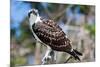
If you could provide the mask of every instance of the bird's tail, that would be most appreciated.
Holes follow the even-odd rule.
[[[66,52],[72,55],[75,59],[76,60],[77,60],[81,61],[79,57],[80,56],[82,56],[82,53],[81,53],[76,50],[74,48],[72,52]]]

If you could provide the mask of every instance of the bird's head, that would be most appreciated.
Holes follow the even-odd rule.
[[[38,10],[36,9],[31,9],[30,11],[29,9],[28,16],[29,18],[34,15],[34,16],[38,16]]]
[[[36,24],[37,19],[38,21],[39,14],[37,9],[32,9],[30,10],[29,10],[28,14],[29,20],[29,24],[32,26],[35,22]]]

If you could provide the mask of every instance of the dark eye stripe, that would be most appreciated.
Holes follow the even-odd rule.
[[[28,17],[30,17],[30,15],[32,12],[32,11],[28,13]]]
[[[33,11],[32,11],[28,13],[28,16],[29,18],[32,12],[34,14],[37,15],[37,13]]]
[[[36,15],[37,15],[37,13],[33,11],[31,12]]]

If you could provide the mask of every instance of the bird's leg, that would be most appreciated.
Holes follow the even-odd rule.
[[[42,64],[46,64],[51,63],[49,64],[56,63],[56,56],[54,51],[48,46],[47,45],[47,50],[45,55],[42,60]]]
[[[44,64],[48,63],[48,62],[51,58],[50,54],[52,50],[50,47],[48,47],[45,55],[42,60],[42,64]]]
[[[55,53],[54,51],[54,61],[56,64],[57,55],[56,51]]]
[[[49,63],[54,63],[52,64],[56,63],[56,55],[54,51],[52,50],[50,53],[51,58],[51,62]]]

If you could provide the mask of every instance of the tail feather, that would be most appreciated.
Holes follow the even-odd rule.
[[[83,56],[81,55],[83,54],[78,51],[74,49],[72,50],[78,55]]]
[[[79,57],[80,56],[82,56],[82,53],[81,53],[76,50],[74,48],[72,52],[66,52],[72,55],[75,59],[76,61],[76,59],[80,61],[81,61]]]

